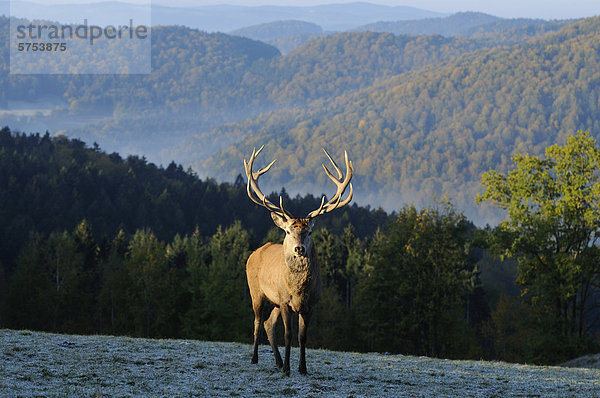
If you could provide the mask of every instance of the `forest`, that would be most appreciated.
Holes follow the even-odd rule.
[[[393,34],[389,32],[344,32],[313,38],[285,55],[266,43],[221,33],[208,33],[180,26],[157,26],[152,33],[152,74],[146,75],[92,77],[83,75],[38,76],[10,75],[5,61],[0,67],[0,104],[50,97],[56,101],[48,116],[2,113],[2,122],[27,132],[48,129],[89,142],[97,142],[106,150],[147,156],[152,162],[167,164],[172,160],[192,168],[200,175],[234,183],[246,148],[270,142],[269,154],[281,158],[275,184],[295,190],[291,193],[313,192],[323,180],[314,181],[312,172],[319,164],[318,154],[322,145],[339,155],[345,148],[352,154],[366,154],[355,178],[368,188],[359,194],[356,201],[396,209],[398,203],[414,202],[423,206],[431,196],[447,194],[479,226],[500,221],[500,214],[483,206],[474,206],[471,198],[480,192],[479,175],[490,168],[506,171],[513,154],[526,150],[539,155],[543,148],[580,129],[596,134],[598,122],[597,75],[598,18],[548,23],[532,20],[495,20],[489,16],[465,13],[445,18],[438,24],[454,36]],[[463,34],[452,29],[461,26],[474,26]],[[0,48],[6,61],[8,46]],[[0,16],[0,27],[9,21]],[[297,147],[301,156],[292,156]]]
[[[600,148],[588,133],[570,136],[566,145],[548,147],[546,160],[530,156],[515,157],[515,173],[491,172],[481,177],[487,191],[476,200],[492,202],[508,211],[509,219],[495,228],[478,228],[447,198],[432,199],[429,206],[402,205],[393,213],[353,205],[318,219],[314,239],[324,280],[323,293],[309,332],[309,346],[339,350],[372,351],[452,358],[482,358],[552,365],[598,348],[597,300],[598,254],[595,240],[600,213],[599,192]],[[164,169],[134,155],[124,159],[116,153],[107,154],[98,146],[60,136],[20,134],[5,127],[0,132],[0,327],[72,333],[188,338],[207,340],[251,342],[253,316],[243,267],[250,252],[266,241],[282,241],[283,235],[271,222],[266,211],[248,200],[242,176],[234,184],[205,180],[173,163]],[[318,207],[320,200],[310,195],[290,198],[282,188],[281,194],[292,214],[302,214]],[[540,203],[525,209],[517,203]]]
[[[217,178],[230,181],[234,170],[231,163],[242,157],[245,146],[268,142],[275,144],[270,156],[288,159],[280,165],[282,180],[311,191],[315,185],[301,175],[319,165],[318,147],[324,143],[334,143],[362,156],[356,177],[365,187],[365,195],[356,197],[367,203],[380,203],[387,208],[395,208],[396,203],[421,202],[434,195],[448,194],[461,209],[480,225],[497,223],[501,216],[483,207],[473,206],[472,198],[480,192],[479,175],[492,168],[507,172],[514,153],[525,152],[540,155],[545,147],[564,140],[565,136],[581,129],[596,135],[600,128],[598,92],[599,18],[591,18],[569,25],[558,31],[518,46],[481,50],[450,59],[443,64],[416,70],[382,80],[370,87],[333,98],[314,102],[312,106],[284,109],[215,129],[215,134],[223,134],[233,145],[203,161],[194,162],[194,170],[218,170]],[[191,154],[203,139],[199,136],[186,150]],[[302,167],[292,178],[286,180],[289,170],[298,170],[298,161]],[[422,40],[433,40],[434,36],[416,36]],[[302,161],[293,156],[294,152],[302,154]]]
[[[447,37],[454,36],[494,42],[498,45],[507,45],[525,41],[533,37],[557,30],[566,25],[576,21],[570,20],[556,20],[550,21],[539,19],[513,18],[505,19],[479,12],[459,12],[443,18],[428,18],[419,20],[399,21],[381,21],[361,26],[355,29],[359,31],[387,32],[399,35],[403,34],[416,35],[430,35],[439,34]]]

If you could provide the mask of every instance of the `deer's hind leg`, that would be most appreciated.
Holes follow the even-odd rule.
[[[280,313],[280,307],[275,306],[271,312],[270,316],[264,323],[264,327],[275,358],[276,365],[280,368],[284,365],[278,349],[276,341],[275,330],[275,325],[279,317]]]

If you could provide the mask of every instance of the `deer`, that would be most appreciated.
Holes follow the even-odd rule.
[[[246,264],[246,273],[254,314],[254,345],[251,363],[258,363],[258,340],[263,306],[268,300],[273,306],[270,316],[264,322],[264,328],[275,358],[276,365],[289,377],[290,371],[290,348],[292,336],[292,314],[298,314],[298,338],[300,353],[298,372],[303,375],[307,374],[305,355],[308,325],[321,293],[321,273],[313,241],[311,235],[316,217],[347,205],[353,198],[353,189],[350,181],[353,175],[352,164],[345,151],[346,174],[344,175],[327,151],[322,148],[338,176],[333,175],[324,164],[322,165],[327,176],[333,181],[337,188],[336,193],[325,203],[326,197],[322,197],[320,206],[303,218],[296,218],[284,209],[281,195],[278,206],[267,199],[258,186],[258,179],[272,167],[276,159],[265,167],[253,173],[253,163],[264,147],[264,144],[258,151],[254,148],[249,161],[243,160],[247,179],[247,194],[252,201],[268,210],[275,225],[285,231],[285,237],[282,244],[270,242],[255,250],[249,257]],[[274,334],[275,325],[280,315],[284,323],[285,361],[281,358]],[[348,186],[350,191],[346,198],[342,199]]]

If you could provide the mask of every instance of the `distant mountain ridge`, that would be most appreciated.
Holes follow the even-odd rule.
[[[317,24],[328,30],[345,30],[379,20],[390,18],[395,20],[416,19],[443,16],[444,14],[406,6],[390,6],[361,2],[354,3],[336,3],[313,6],[250,6],[218,5],[187,7],[175,7],[153,3],[151,8],[152,16],[152,25],[181,25],[204,30],[210,32],[227,32],[253,25],[281,20],[295,19]],[[109,21],[114,19],[114,12],[102,6],[111,2],[100,2],[92,4],[60,4],[50,5],[38,4],[29,7],[32,16],[39,19],[56,20],[63,22],[80,22],[83,15],[92,13],[94,18],[99,21]],[[118,3],[120,12],[125,15],[136,15],[139,11],[140,5],[125,2]],[[13,5],[20,6],[33,4],[20,0],[14,0]]]
[[[278,38],[283,36],[301,34],[307,33],[319,35],[323,33],[323,29],[318,25],[313,23],[297,20],[287,20],[285,21],[277,21],[255,25],[239,29],[229,32],[229,34],[247,37],[256,40],[267,41]]]
[[[576,22],[572,20],[550,21],[539,19],[531,19],[525,18],[509,19],[501,18],[487,14],[476,12],[459,12],[448,16],[437,18],[429,18],[417,20],[401,21],[381,21],[357,27],[354,31],[364,31],[387,32],[395,34],[425,35],[438,34],[448,37],[457,36],[490,41],[499,44],[513,44],[551,31],[555,31],[570,23]]]
[[[440,18],[430,18],[406,21],[394,21],[390,19],[360,26],[353,30],[364,31],[387,32],[395,34],[409,34],[413,35],[432,34],[439,34],[445,36],[454,36],[465,30],[476,27],[485,25],[502,20],[501,18],[486,14],[477,12],[461,12]]]
[[[230,34],[250,38],[255,40],[259,40],[276,47],[284,54],[286,54],[298,47],[305,42],[311,39],[324,35],[324,31],[319,25],[308,22],[296,20],[287,20],[285,21],[276,21],[255,25],[232,31]]]
[[[517,19],[505,19],[487,14],[475,12],[460,12],[447,16],[412,20],[380,21],[356,27],[349,31],[387,32],[397,35],[428,35],[437,34],[448,37],[464,37],[484,41],[491,45],[509,45],[524,41],[551,31],[555,31],[574,21],[549,21],[538,19],[521,18]],[[284,54],[289,53],[307,41],[323,35],[338,33],[323,31],[320,26],[301,21],[277,21],[268,23],[251,26],[233,31],[232,34],[263,41],[276,47]]]

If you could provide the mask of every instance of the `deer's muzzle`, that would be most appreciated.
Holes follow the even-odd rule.
[[[295,253],[299,256],[304,256],[306,251],[304,246],[302,245],[298,245],[300,246],[295,246],[294,249]]]

